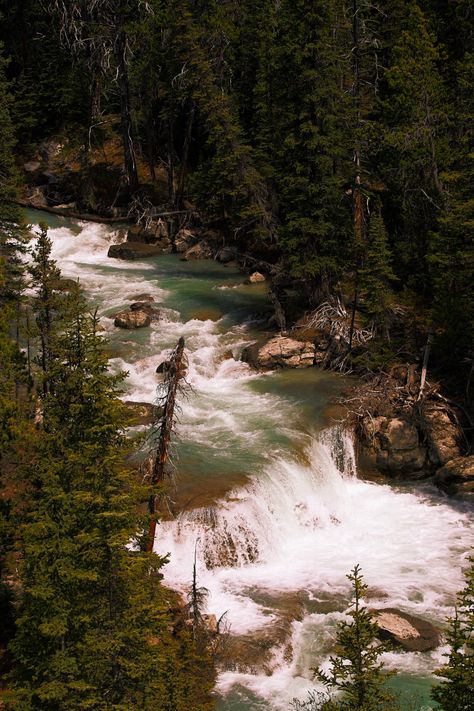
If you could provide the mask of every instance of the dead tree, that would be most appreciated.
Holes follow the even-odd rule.
[[[165,392],[163,398],[163,411],[158,431],[158,443],[154,457],[151,472],[151,480],[152,492],[149,499],[149,512],[150,518],[147,550],[152,553],[156,530],[156,519],[159,490],[162,486],[166,475],[166,466],[169,459],[169,452],[175,417],[176,398],[181,381],[184,379],[186,371],[186,361],[184,351],[185,342],[181,336],[169,360],[165,373]]]

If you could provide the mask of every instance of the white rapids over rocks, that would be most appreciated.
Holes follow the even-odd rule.
[[[236,487],[211,507],[184,511],[175,520],[163,522],[157,530],[156,551],[171,554],[165,573],[166,583],[180,590],[187,590],[191,581],[194,551],[197,545],[199,584],[209,590],[208,611],[218,616],[226,612],[232,634],[245,635],[270,627],[278,612],[260,598],[303,591],[311,602],[350,594],[346,574],[358,562],[377,606],[396,607],[439,623],[451,612],[455,593],[462,585],[462,569],[470,543],[474,542],[467,505],[449,503],[429,487],[409,491],[357,480],[351,437],[337,428],[301,432],[296,405],[278,394],[249,388],[249,383],[260,377],[236,359],[222,354],[230,349],[235,354],[246,340],[245,329],[234,325],[226,333],[217,321],[192,319],[184,322],[177,310],[166,305],[169,289],[164,286],[155,261],[125,262],[106,258],[108,248],[115,235],[110,229],[97,224],[68,222],[50,230],[54,256],[65,277],[79,278],[90,299],[98,305],[106,333],[125,344],[128,352],[113,359],[112,367],[128,370],[127,399],[152,402],[156,395],[156,365],[184,335],[188,351],[190,392],[182,404],[179,428],[180,440],[209,447],[224,458],[240,447],[254,462],[248,482]],[[289,641],[292,653],[289,659],[278,646],[273,653],[272,673],[222,672],[217,687],[224,696],[238,685],[252,691],[258,701],[234,706],[240,708],[287,709],[293,697],[303,698],[314,686],[309,669],[325,662],[327,651],[323,642],[332,636],[341,612],[307,612],[301,620],[292,622]],[[141,293],[147,293],[163,304],[162,319],[137,336],[115,330],[110,315]],[[440,663],[440,650],[432,654],[387,654],[387,663],[410,674],[426,676]],[[293,450],[270,444],[275,431],[297,443]]]

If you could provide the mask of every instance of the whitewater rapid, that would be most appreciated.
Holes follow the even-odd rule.
[[[256,294],[213,264],[205,290],[192,294],[199,286],[199,265],[177,267],[173,259],[127,262],[106,258],[110,242],[118,239],[118,233],[98,224],[61,222],[50,229],[54,256],[65,277],[77,278],[98,310],[112,349],[111,367],[128,371],[126,400],[154,402],[158,382],[155,369],[183,335],[187,347],[189,392],[182,401],[177,434],[186,459],[187,475],[195,489],[230,482],[210,505],[190,507],[158,527],[155,550],[171,556],[164,575],[167,583],[184,593],[189,589],[195,548],[197,552],[199,585],[208,588],[208,611],[218,617],[225,613],[231,634],[238,638],[257,636],[281,623],[282,607],[296,595],[304,607],[298,619],[287,621],[287,631],[275,644],[265,668],[234,668],[221,673],[217,687],[224,698],[219,708],[235,708],[224,700],[238,690],[249,690],[253,701],[246,701],[246,692],[239,692],[240,708],[287,709],[293,697],[303,698],[314,687],[309,668],[326,663],[335,627],[347,606],[349,585],[346,574],[359,562],[370,591],[370,605],[395,607],[440,623],[452,612],[454,596],[462,584],[462,570],[470,544],[474,544],[469,506],[444,500],[430,486],[412,491],[358,480],[351,435],[337,427],[322,428],[303,421],[298,403],[273,386],[272,375],[258,375],[237,358],[249,336],[253,315],[242,306]],[[113,324],[113,314],[144,293],[152,295],[160,308],[160,320],[138,333],[119,330]],[[439,663],[442,649],[430,654],[389,654],[386,663],[411,675],[428,676]],[[208,304],[209,294],[217,300],[229,297],[234,316],[224,312],[212,318],[193,317],[194,301]]]

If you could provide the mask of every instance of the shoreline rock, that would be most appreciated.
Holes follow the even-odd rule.
[[[310,367],[314,364],[315,350],[314,344],[308,341],[299,341],[283,336],[276,336],[269,341],[258,350],[257,359],[257,365],[262,368],[268,368],[272,369],[278,367],[304,368]]]
[[[459,493],[474,494],[474,455],[463,457],[457,457],[448,462],[435,473],[435,482],[438,487],[447,494],[454,495]]]
[[[134,260],[172,252],[170,248],[168,252],[168,250],[157,244],[154,245],[141,242],[124,242],[122,243],[110,245],[107,255],[109,257],[124,260]]]

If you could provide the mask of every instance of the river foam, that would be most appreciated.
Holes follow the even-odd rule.
[[[54,256],[65,277],[77,278],[99,310],[106,335],[118,348],[110,366],[128,371],[126,399],[154,402],[157,384],[156,365],[167,356],[181,335],[186,339],[189,391],[182,401],[178,427],[179,439],[192,453],[188,466],[197,486],[208,486],[207,469],[221,481],[244,472],[247,482],[232,487],[211,505],[184,511],[174,520],[164,522],[157,528],[156,551],[172,554],[165,571],[166,582],[184,592],[190,587],[195,547],[198,555],[198,582],[209,590],[208,611],[219,616],[225,611],[233,636],[256,636],[280,627],[283,607],[296,596],[303,601],[299,619],[287,618],[284,638],[276,641],[265,670],[235,668],[220,675],[218,688],[224,697],[220,708],[227,708],[225,699],[243,687],[255,696],[238,708],[288,709],[292,697],[303,698],[313,686],[310,667],[326,663],[337,622],[343,616],[351,590],[345,574],[358,562],[371,591],[371,604],[395,607],[440,622],[451,612],[455,594],[462,584],[462,567],[473,540],[469,507],[447,501],[430,488],[412,491],[357,480],[351,435],[336,427],[320,432],[302,418],[300,407],[282,392],[264,386],[272,376],[259,376],[234,357],[249,338],[247,327],[227,325],[227,321],[182,317],[180,294],[189,302],[196,272],[182,273],[169,261],[125,262],[106,258],[108,247],[119,235],[103,225],[65,222],[50,230]],[[111,315],[142,293],[152,294],[162,311],[160,320],[138,334],[115,329]],[[387,656],[388,664],[418,676],[427,675],[439,664],[439,653]],[[249,297],[221,271],[208,292],[235,295],[240,310]],[[177,275],[174,281],[166,265]]]

